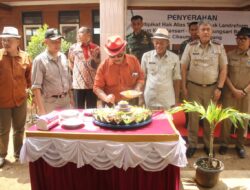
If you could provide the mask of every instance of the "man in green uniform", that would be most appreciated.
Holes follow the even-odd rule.
[[[155,49],[151,40],[152,34],[146,31],[142,30],[143,24],[143,19],[140,15],[136,15],[131,18],[131,26],[133,30],[133,32],[126,36],[127,44],[127,48],[126,50],[128,54],[132,54],[136,56],[141,63],[141,61],[142,56],[145,52]]]
[[[242,112],[250,113],[250,62],[250,28],[243,27],[237,34],[236,40],[237,42],[237,48],[233,50],[228,53],[228,75],[226,81],[226,85],[223,91],[223,106],[227,107],[229,106],[234,108]],[[237,153],[240,158],[245,158],[245,154],[244,143],[245,139],[244,135],[247,131],[247,127],[248,121],[244,119],[244,124],[245,128],[240,127],[236,130],[237,134],[236,142],[236,146],[235,148]],[[226,154],[228,147],[227,147],[230,139],[231,123],[230,121],[225,121],[223,124],[221,134],[221,145],[219,149],[219,153],[223,155]]]
[[[227,76],[227,60],[226,53],[224,47],[220,44],[211,40],[212,34],[212,25],[206,22],[200,22],[198,29],[199,40],[194,41],[188,44],[185,49],[181,60],[182,82],[183,93],[184,97],[190,101],[195,101],[202,104],[203,106],[207,107],[211,100],[217,102],[221,95],[221,91]],[[186,154],[189,159],[196,152],[198,141],[199,117],[198,113],[189,113],[188,132],[188,140],[189,146],[187,150]],[[210,128],[208,123],[204,121],[203,129],[204,152],[209,153],[209,140]]]
[[[192,22],[188,24],[190,36],[191,37],[181,43],[180,46],[179,53],[180,59],[184,51],[187,44],[193,41],[198,39],[199,38],[198,33],[198,22]]]

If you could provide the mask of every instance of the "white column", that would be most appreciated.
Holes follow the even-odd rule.
[[[125,38],[126,17],[127,11],[127,0],[100,0],[100,36],[101,56],[102,60],[104,60],[107,56],[103,48],[106,42],[108,37],[114,35],[119,35],[124,38]]]

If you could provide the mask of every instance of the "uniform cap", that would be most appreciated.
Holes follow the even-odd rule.
[[[49,28],[45,33],[45,39],[47,39],[56,40],[60,38],[64,38],[57,29],[53,28]]]

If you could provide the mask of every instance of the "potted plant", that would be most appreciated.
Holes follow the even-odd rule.
[[[217,125],[222,121],[226,119],[230,119],[232,123],[235,127],[243,127],[243,119],[250,119],[250,115],[245,113],[241,113],[238,111],[230,107],[226,108],[219,106],[211,101],[207,108],[196,102],[190,102],[184,101],[184,103],[179,106],[172,108],[167,111],[172,114],[180,111],[189,112],[195,112],[199,113],[202,119],[206,119],[210,125],[210,135],[209,154],[208,158],[200,158],[193,164],[196,170],[196,174],[195,179],[198,184],[204,187],[212,187],[218,182],[220,172],[224,169],[224,164],[219,160],[214,158],[213,152],[214,132]]]

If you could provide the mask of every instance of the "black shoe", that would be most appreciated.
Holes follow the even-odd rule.
[[[246,156],[246,154],[244,148],[240,148],[236,146],[235,148],[237,153],[240,159],[241,158],[245,158]]]
[[[219,154],[221,155],[225,155],[227,153],[228,147],[226,146],[220,146],[219,149]]]
[[[5,158],[0,157],[0,168],[2,168],[4,166],[5,162]]]
[[[196,152],[196,148],[189,147],[186,152],[186,154],[187,158],[191,158],[195,153]]]
[[[209,156],[209,151],[210,153],[209,149],[209,147],[208,149],[205,145],[203,149],[207,156]],[[215,151],[213,149],[213,157],[215,157]]]

